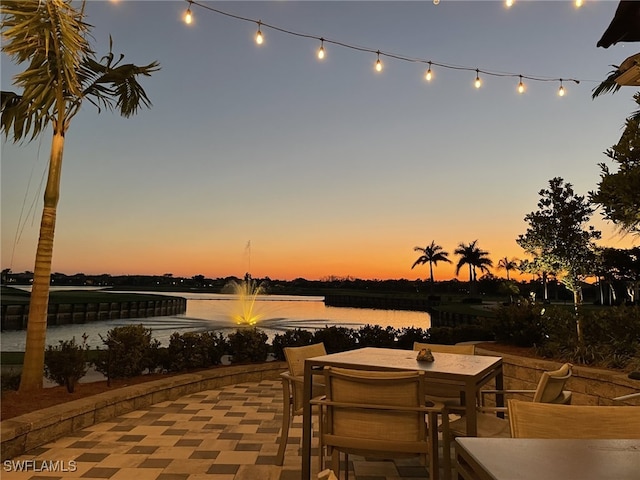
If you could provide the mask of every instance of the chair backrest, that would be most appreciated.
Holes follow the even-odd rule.
[[[285,357],[287,361],[290,375],[298,378],[298,381],[293,382],[291,391],[293,410],[294,414],[301,414],[303,406],[303,389],[304,363],[305,359],[320,356],[326,355],[326,350],[323,343],[314,344],[297,347],[283,347]],[[313,389],[312,396],[315,397],[324,394],[324,381],[322,375],[314,375]]]
[[[633,406],[612,406],[570,405],[539,403],[510,399],[508,403],[509,419],[512,436],[516,438],[597,439],[640,439],[640,408]]]
[[[426,348],[430,349],[432,352],[445,353],[462,354],[471,355],[475,355],[475,344],[459,344],[455,345],[433,344],[428,343],[414,342],[413,347],[413,351],[419,351]]]
[[[428,453],[427,429],[425,421],[424,400],[425,390],[424,373],[415,371],[407,372],[368,371],[343,369],[335,367],[326,367],[324,371],[326,388],[326,422],[324,426],[323,443],[350,453],[374,452],[419,453],[423,454]]]
[[[283,349],[286,360],[288,364],[288,368],[291,375],[299,377],[304,376],[304,363],[305,359],[320,356],[326,355],[326,350],[323,343],[317,343],[319,344],[314,344],[296,347],[284,347]]]
[[[571,392],[563,391],[566,381],[572,376],[572,364],[566,363],[557,370],[553,371],[543,372],[540,379],[534,394],[533,402],[540,403],[555,403],[568,404],[571,400]]]
[[[414,342],[413,347],[414,352],[429,348],[432,352],[443,353],[475,355],[475,344],[465,344],[451,345]],[[440,400],[445,399],[453,399],[460,398],[460,387],[449,385],[434,383],[428,386],[427,390],[427,394]]]

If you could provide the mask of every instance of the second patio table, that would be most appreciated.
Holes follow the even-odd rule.
[[[416,361],[418,351],[368,347],[306,359],[304,369],[303,437],[302,442],[302,480],[309,480],[311,476],[311,438],[312,434],[311,413],[311,397],[313,377],[312,372],[329,366],[353,369],[374,370],[397,370],[424,371],[428,381],[457,386],[464,392],[468,436],[475,436],[477,432],[476,395],[480,388],[495,377],[496,389],[503,390],[502,358],[490,356],[453,354],[433,352],[435,361],[429,363]],[[438,478],[437,457],[432,461],[433,478]]]

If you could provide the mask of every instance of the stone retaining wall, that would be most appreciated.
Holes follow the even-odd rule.
[[[580,366],[574,366],[572,370],[572,377],[567,381],[566,389],[572,391],[572,404],[585,405],[613,405],[612,399],[619,396],[640,392],[640,381],[628,378],[626,373]],[[476,353],[481,354],[499,356],[503,356],[503,364],[504,384],[506,389],[535,389],[542,372],[555,370],[560,367],[561,363],[550,361],[504,354],[478,348]]]
[[[10,459],[73,432],[140,408],[168,400],[172,400],[189,394],[233,384],[279,378],[279,374],[286,369],[286,363],[277,361],[259,364],[237,365],[214,368],[203,371],[175,376],[121,388],[36,411],[0,422],[1,460]]]

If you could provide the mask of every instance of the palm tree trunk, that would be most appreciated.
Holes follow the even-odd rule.
[[[60,131],[54,131],[51,150],[48,176],[44,199],[44,204],[42,216],[34,270],[34,277],[30,301],[24,360],[19,391],[20,393],[36,391],[43,388],[44,358],[46,340],[47,314],[52,257],[57,207],[60,190],[60,181],[64,142],[64,134]]]

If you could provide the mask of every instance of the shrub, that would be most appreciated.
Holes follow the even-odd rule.
[[[357,344],[354,330],[343,327],[335,326],[325,326],[324,328],[316,331],[313,336],[313,343],[324,343],[327,353],[334,353],[353,349],[357,347]]]
[[[367,324],[354,332],[355,339],[359,347],[382,347],[391,348],[395,347],[395,340],[398,333],[393,327],[389,326],[384,328],[379,325],[371,325]]]
[[[413,349],[414,342],[419,342],[423,343],[428,341],[429,337],[429,333],[421,328],[410,327],[406,327],[401,329],[398,335],[396,346],[401,349]]]
[[[18,390],[20,384],[21,378],[21,372],[15,370],[12,368],[7,372],[3,372],[1,376],[0,375],[1,389],[2,391],[9,390]]]
[[[158,368],[158,351],[160,343],[151,338],[152,331],[141,324],[135,325],[115,327],[107,332],[106,338],[101,336],[103,343],[108,349],[102,352],[94,362],[96,370],[105,375],[108,379],[115,378],[127,378],[141,375],[145,370],[154,371]]]
[[[232,363],[242,363],[263,362],[267,359],[269,348],[267,343],[268,337],[265,333],[255,328],[238,328],[235,333],[231,333],[228,337]]]
[[[495,318],[492,323],[492,328],[496,341],[504,343],[524,347],[531,347],[535,345],[541,345],[545,339],[545,332],[543,329],[542,314],[544,309],[536,305],[527,303],[519,305],[515,304],[501,307],[497,310]]]
[[[428,330],[428,343],[447,344],[451,345],[462,342],[475,341],[484,341],[493,340],[495,337],[491,326],[487,325],[464,324],[451,327],[433,327]]]
[[[222,356],[227,353],[229,347],[226,339],[221,333],[207,332],[188,332],[181,335],[178,331],[171,335],[168,349],[164,361],[164,366],[167,370],[174,371],[180,371],[198,368],[204,368],[220,364]]]
[[[74,337],[70,340],[60,340],[58,346],[49,345],[45,351],[44,366],[44,374],[46,378],[53,381],[58,385],[64,385],[69,393],[73,393],[78,380],[86,374],[87,370],[87,353],[86,336],[82,335],[84,340],[82,345],[77,345]]]
[[[288,330],[282,334],[276,334],[272,342],[273,351],[274,357],[278,360],[285,360],[283,348],[285,347],[298,346],[304,346],[313,343],[313,333],[307,330],[297,328],[292,330]]]

